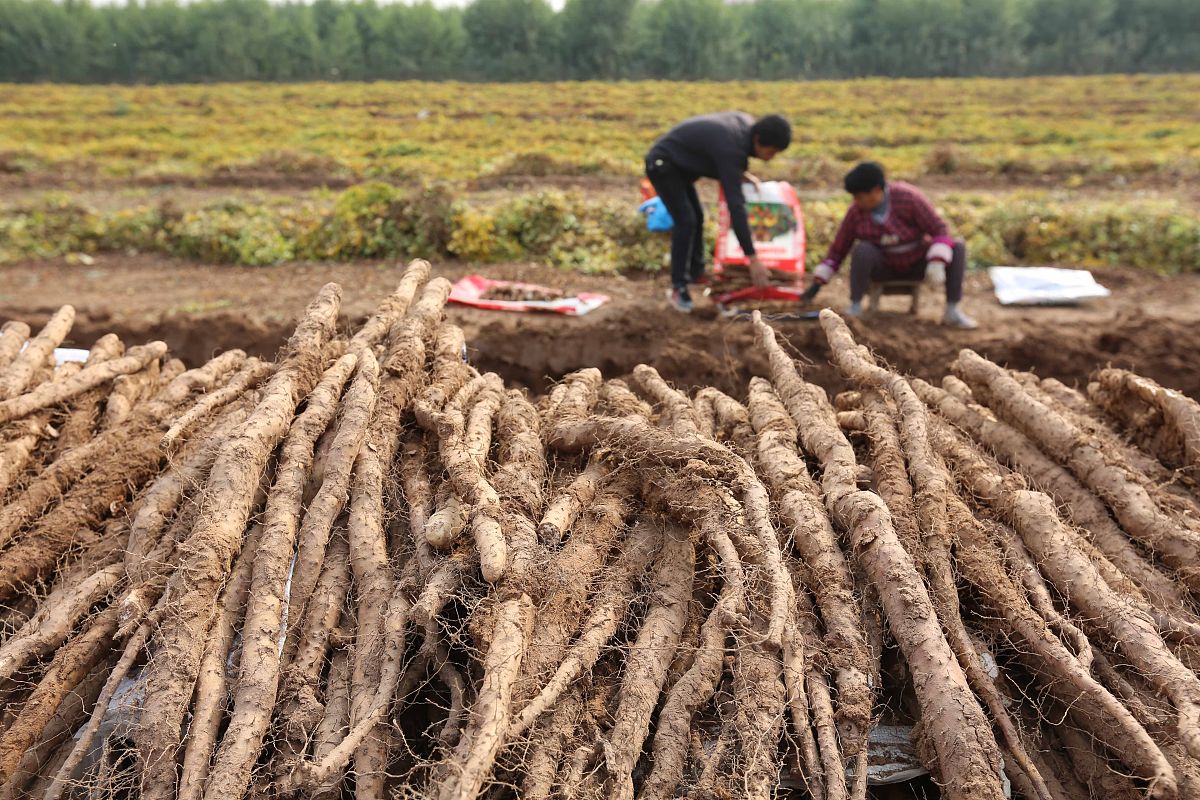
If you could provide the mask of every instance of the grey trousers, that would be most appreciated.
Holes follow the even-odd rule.
[[[883,250],[874,244],[861,242],[856,243],[851,253],[850,289],[852,302],[859,303],[867,293],[872,282],[883,282],[899,280],[922,280],[928,265],[923,261],[904,271],[891,269],[886,265]],[[954,239],[952,261],[947,265],[945,287],[947,303],[961,302],[966,264],[965,242],[960,239]]]

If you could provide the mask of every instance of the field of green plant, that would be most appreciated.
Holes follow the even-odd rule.
[[[1194,202],[1177,200],[1200,176],[1200,75],[988,80],[866,80],[831,82],[471,84],[460,83],[256,84],[140,87],[0,86],[0,184],[21,190],[0,207],[0,262],[96,252],[159,253],[221,263],[264,265],[291,261],[424,256],[482,263],[531,260],[594,273],[661,270],[666,241],[647,232],[634,208],[641,156],[662,130],[693,113],[726,108],[785,112],[795,124],[795,144],[782,157],[754,171],[805,187],[810,260],[819,260],[845,207],[839,176],[863,158],[881,159],[894,177],[938,178],[942,210],[969,243],[973,264],[1017,263],[1126,264],[1166,272],[1195,270],[1200,262],[1200,225]],[[558,192],[540,178],[568,176],[585,188],[595,175],[608,191]],[[177,184],[204,188],[201,201],[177,204],[169,189]],[[1152,188],[1152,199],[1111,190],[1122,181]],[[123,202],[91,205],[83,197],[98,188]],[[526,188],[482,194],[480,188],[514,181]],[[1073,190],[1091,183],[1108,187],[1104,197]]]
[[[376,181],[360,184],[324,201],[260,204],[230,200],[184,211],[167,203],[102,212],[77,204],[61,193],[32,206],[12,208],[0,216],[0,261],[101,252],[159,253],[221,263],[264,265],[300,260],[338,260],[423,257],[438,259],[450,257],[477,263],[533,260],[584,272],[607,273],[661,270],[666,249],[665,235],[649,233],[630,202],[590,199],[577,192],[536,191],[485,204],[462,198],[446,183],[413,190]],[[1067,263],[1083,266],[1130,265],[1162,272],[1194,271],[1200,263],[1200,218],[1171,201],[1091,202],[1069,204],[1037,192],[1020,192],[999,197],[971,194],[947,195],[938,204],[958,234],[967,239],[972,264]],[[805,207],[810,265],[820,259],[846,207],[843,197],[806,202]]]
[[[1150,174],[1176,178],[1200,175],[1199,75],[1061,78],[692,83],[637,82],[488,85],[459,83],[233,84],[194,86],[114,87],[0,85],[0,174],[156,179],[271,173],[312,178],[430,180],[473,178],[491,174],[636,174],[647,146],[672,123],[695,113],[730,108],[787,114],[795,123],[796,144],[765,172],[801,183],[830,181],[860,158],[885,161],[896,174],[1054,175],[1066,181],[1111,174]]]

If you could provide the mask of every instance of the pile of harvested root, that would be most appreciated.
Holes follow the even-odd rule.
[[[395,292],[353,336],[338,335],[339,287],[324,286],[273,365],[231,351],[188,371],[159,342],[128,348],[109,335],[93,346],[87,364],[54,365],[53,353],[72,325],[64,308],[37,336],[13,322],[0,335],[0,791],[2,797],[396,797],[772,797],[785,784],[820,800],[867,797],[870,731],[880,721],[911,724],[919,756],[948,798],[1200,798],[1200,500],[1200,411],[1194,402],[1126,372],[1102,370],[1086,395],[963,352],[939,388],[881,366],[831,311],[821,316],[836,365],[855,390],[834,398],[803,379],[768,325],[754,323],[771,370],[735,399],[708,387],[689,397],[643,366],[621,382],[583,369],[535,401],[467,363],[462,332],[442,316],[450,284],[414,261]]]
[[[494,285],[481,294],[480,299],[491,300],[527,302],[544,302],[564,299],[568,294],[564,291],[559,289],[523,284]]]

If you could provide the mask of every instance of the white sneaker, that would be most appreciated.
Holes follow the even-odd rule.
[[[844,310],[844,316],[848,317],[857,318],[861,317],[863,313],[863,307],[861,302],[853,302]]]
[[[950,327],[967,330],[972,330],[978,328],[978,323],[971,317],[961,310],[957,304],[947,305],[943,318],[943,324]]]

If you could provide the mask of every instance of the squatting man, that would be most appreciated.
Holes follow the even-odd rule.
[[[920,281],[930,272],[944,274],[946,301],[943,323],[956,328],[973,329],[978,324],[960,308],[966,264],[966,249],[963,240],[951,237],[945,222],[927,198],[917,188],[900,181],[887,182],[883,167],[875,162],[863,162],[844,177],[844,188],[854,198],[823,261],[813,270],[812,281],[822,285],[832,280],[848,253],[850,257],[850,304],[844,314],[857,318],[863,312],[862,301],[871,283],[899,280]]]

